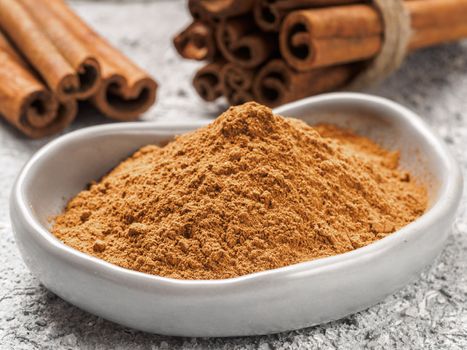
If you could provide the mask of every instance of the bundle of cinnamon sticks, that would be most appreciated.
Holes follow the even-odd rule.
[[[209,61],[195,75],[193,85],[203,100],[212,101],[224,95],[232,106],[252,100],[271,106],[275,106],[315,94],[341,89],[351,82],[380,53],[385,36],[383,18],[380,12],[369,0],[188,0],[188,7],[194,21],[174,38],[174,45],[183,58]],[[404,8],[410,19],[411,29],[407,51],[456,40],[467,37],[467,0],[404,0]]]
[[[67,6],[64,0],[0,0],[0,116],[28,136],[37,138],[53,134],[61,130],[71,123],[78,111],[77,101],[89,100],[106,116],[120,120],[132,120],[150,107],[155,101],[157,86],[155,80],[95,32]]]

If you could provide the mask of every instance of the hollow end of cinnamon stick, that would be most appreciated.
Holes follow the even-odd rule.
[[[227,63],[223,68],[221,72],[221,82],[224,90],[228,90],[232,89],[239,90],[247,90],[251,88],[253,82],[254,76],[254,70],[244,69],[235,65],[231,63]]]
[[[65,21],[49,7],[50,1],[24,0],[19,0],[28,14],[32,17],[37,28],[49,39],[53,46],[66,62],[67,62],[75,76],[65,76],[57,93],[60,99],[75,98],[82,100],[87,99],[97,91],[100,80],[101,69],[96,57],[90,52],[72,32]],[[37,47],[41,47],[42,43],[34,43]],[[42,72],[42,75],[46,76],[48,72]],[[35,51],[40,49],[34,48]]]
[[[301,71],[305,71],[317,68],[349,63],[373,58],[382,49],[383,37],[382,21],[378,11],[369,5],[349,5],[347,6],[335,6],[324,8],[308,10],[298,10],[291,13],[284,20],[279,38],[280,44],[280,50],[287,63],[295,69]]]
[[[52,90],[54,91],[57,98],[61,101],[65,101],[70,99],[74,99],[76,92],[80,89],[79,83],[79,79],[77,74],[73,73],[74,74],[69,74],[63,75],[57,83],[56,87],[51,86]]]
[[[199,60],[203,60],[207,59],[210,60],[214,58],[216,50],[214,35],[212,29],[207,25],[201,22],[197,21],[190,25],[175,37],[173,41],[175,47],[178,53],[183,57],[187,59]]]
[[[77,104],[73,99],[61,104],[53,93],[35,76],[30,67],[22,58],[8,39],[0,31],[0,75],[2,80],[9,82],[0,86],[0,99],[2,102],[0,105],[0,113],[4,119],[14,126],[24,134],[32,138],[39,138],[51,135],[61,130],[70,124],[77,114]]]
[[[58,102],[54,96],[49,92],[41,91],[32,94],[25,98],[20,110],[19,122],[13,124],[22,132],[27,136],[35,139],[53,135],[61,131],[73,122],[76,116],[78,111],[76,100],[71,100],[64,102]]]
[[[118,120],[132,120],[137,119],[140,115],[148,110],[154,103],[156,99],[157,83],[149,77],[143,78],[135,82],[132,86],[128,86],[127,80],[122,75],[114,75],[102,81],[101,85],[96,94],[92,97],[92,101],[99,111],[108,117]]]
[[[46,127],[56,119],[56,113],[58,106],[57,102],[49,91],[44,90],[40,90],[30,94],[30,95],[25,98],[20,110],[20,123],[23,127],[32,129],[40,129]]]
[[[241,105],[245,103],[250,102],[255,100],[253,95],[250,91],[244,90],[237,90],[232,92],[229,96],[226,96],[228,101],[230,105],[234,106]]]
[[[90,101],[105,115],[116,120],[133,120],[150,108],[156,99],[157,83],[143,70],[120,51],[111,45],[97,33],[90,28],[67,4],[64,0],[47,0],[47,9],[64,23],[71,34],[79,40],[80,44],[90,52],[91,56],[96,58],[101,68],[101,82],[95,93],[91,96]]]
[[[254,70],[247,70],[228,62],[223,68],[220,73],[222,89],[223,93],[230,105],[237,105],[254,100],[251,90],[254,77]]]
[[[77,90],[74,97],[80,100],[85,100],[89,98],[96,93],[99,88],[101,81],[101,69],[99,64],[97,60],[93,57],[88,57],[82,61],[82,62],[76,69],[79,82],[79,86]]]
[[[282,60],[273,60],[262,68],[255,79],[253,86],[253,94],[260,103],[273,107],[309,96],[311,96],[341,88],[353,78],[359,69],[356,65],[345,65],[316,69],[305,72],[298,72],[292,69]]]
[[[311,43],[311,29],[308,24],[306,18],[301,15],[300,12],[295,12],[286,17],[281,29],[279,40],[280,50],[285,60],[293,67],[298,70],[308,70],[313,66],[315,55],[315,51]]]
[[[221,73],[222,69],[225,63],[221,62],[215,62],[206,65],[199,70],[195,75],[193,79],[193,85],[200,97],[206,101],[210,102],[214,101],[222,95],[223,89],[222,90]]]
[[[265,31],[279,31],[283,16],[279,10],[274,6],[274,2],[267,0],[258,0],[254,5],[253,10],[253,14],[256,22],[261,29]]]
[[[255,79],[253,86],[253,92],[258,102],[273,107],[277,106],[284,103],[289,102],[290,98],[291,73],[282,60],[274,60],[264,66],[259,72]]]
[[[218,47],[223,56],[230,62],[234,63],[239,66],[245,68],[253,68],[258,66],[269,58],[276,50],[275,41],[268,34],[258,32],[250,18],[236,18],[221,22],[218,26],[215,34]]]
[[[74,94],[79,88],[79,80],[75,71],[68,62],[62,55],[37,20],[32,9],[21,1],[11,0],[0,0],[0,22],[2,29],[9,38],[27,59],[53,92],[59,100],[65,100],[74,98]]]
[[[75,100],[70,100],[61,104],[54,95],[44,87],[40,87],[34,80],[29,80],[35,85],[31,85],[31,92],[27,93],[23,93],[27,87],[23,85],[24,81],[20,83],[16,88],[20,88],[16,97],[8,100],[0,109],[2,117],[24,134],[31,138],[40,138],[54,134],[60,131],[70,124],[76,116],[77,112],[77,105]],[[28,78],[27,74],[23,75]]]

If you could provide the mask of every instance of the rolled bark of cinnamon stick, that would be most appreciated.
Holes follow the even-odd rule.
[[[213,29],[206,23],[199,21],[195,21],[180,33],[176,35],[173,41],[175,47],[179,54],[186,59],[201,60],[213,60],[216,53],[216,44]]]
[[[214,20],[225,19],[225,18],[238,16],[248,13],[252,8],[255,0],[190,0],[189,3],[189,8],[194,18],[199,19],[199,18],[204,19]]]
[[[55,98],[51,91],[36,78],[29,68],[2,33],[0,31],[0,115],[11,124],[26,135],[32,138],[38,138],[47,136],[58,132],[70,124],[77,114],[77,106],[74,100],[70,99],[62,104]]]
[[[270,62],[261,69],[254,80],[253,89],[253,93],[258,102],[273,107],[302,98],[338,89],[344,86],[354,75],[357,71],[356,67],[349,65],[345,65],[312,70],[305,72],[296,72],[283,61],[278,59]]]
[[[62,55],[66,59],[78,76],[79,82],[78,88],[74,93],[74,97],[81,100],[87,99],[92,95],[96,93],[100,83],[100,66],[97,60],[93,55],[68,28],[68,27],[57,18],[53,12],[48,9],[43,0],[18,0],[26,9],[47,36]]]
[[[95,106],[106,116],[120,120],[130,120],[135,119],[155,102],[157,86],[155,80],[95,32],[78,16],[73,12],[63,0],[41,0],[69,29],[89,51],[93,53],[101,65],[102,82],[96,94],[91,99]]]
[[[194,20],[199,21],[197,20],[204,21],[211,21],[211,18],[204,13],[203,12],[201,7],[200,6],[199,0],[188,0],[188,9],[190,13]]]
[[[29,12],[18,0],[0,0],[0,27],[12,40],[44,80],[55,95],[61,100],[66,100],[72,98],[75,93],[79,88],[79,79],[74,69],[65,59],[31,16]]]
[[[383,29],[381,16],[376,9],[368,5],[352,5],[316,9],[295,11],[288,15],[283,24],[280,35],[280,49],[284,58],[293,68],[303,71],[328,66],[369,59],[375,57],[381,49],[383,37]],[[467,19],[467,0],[425,0],[423,1],[406,1],[404,4],[411,17],[412,32],[408,49],[410,50],[467,37],[465,30]],[[455,28],[451,32],[448,28]]]
[[[239,18],[228,19],[218,24],[216,31],[216,40],[220,51],[227,60],[243,68],[254,68],[267,60],[277,49],[275,40],[267,34],[261,32],[256,28],[252,19],[248,17],[237,17]]]
[[[254,99],[251,91],[255,74],[255,70],[250,70],[239,67],[231,63],[227,63],[221,71],[221,81],[223,93],[231,105],[239,105]]]
[[[223,85],[228,88],[240,89],[247,90],[251,88],[252,86],[255,73],[255,70],[251,70],[236,66],[236,65],[231,63],[227,63],[223,68],[221,72],[221,81]]]
[[[239,90],[233,91],[231,95],[227,98],[230,105],[233,106],[241,105],[247,102],[256,101],[252,92],[248,90]]]
[[[409,49],[414,50],[435,45],[446,42],[450,42],[458,40],[462,38],[467,38],[467,20],[466,22],[457,24],[453,24],[449,26],[440,27],[436,27],[419,30],[413,33],[410,43]]]
[[[209,102],[214,101],[221,96],[223,92],[222,85],[221,76],[221,72],[223,68],[226,63],[223,61],[216,61],[218,62],[209,63],[200,69],[195,75],[193,81],[193,85],[200,97]]]
[[[287,14],[295,10],[308,8],[328,6],[349,4],[352,3],[366,2],[366,0],[280,0],[276,1],[266,0],[257,0],[254,5],[254,16],[257,23],[260,28],[265,31],[279,31],[282,21]]]

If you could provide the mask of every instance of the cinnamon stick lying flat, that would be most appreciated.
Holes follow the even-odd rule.
[[[100,82],[100,65],[89,49],[85,47],[59,18],[45,6],[44,0],[18,0],[34,19],[42,31],[43,31],[77,74],[79,81],[79,87],[74,93],[74,97],[81,100],[86,99],[97,92]],[[38,47],[42,44],[38,42]]]
[[[262,33],[256,28],[252,19],[248,17],[237,17],[239,18],[228,19],[218,24],[216,31],[216,38],[219,49],[224,57],[229,61],[239,66],[246,68],[253,68],[259,65],[268,59],[273,54],[276,49],[276,45],[275,40],[266,34]]]
[[[209,63],[200,69],[196,74],[193,80],[193,85],[198,94],[205,100],[210,102],[215,100],[221,96],[223,91],[222,88],[221,76],[221,72],[225,64],[225,61],[216,61],[218,62]]]
[[[186,59],[201,60],[210,60],[214,59],[216,52],[216,45],[213,30],[208,24],[200,21],[195,21],[180,33],[176,35],[173,41],[175,47],[179,54]]]
[[[237,105],[254,100],[253,96],[251,92],[255,71],[246,69],[239,67],[231,63],[227,63],[221,71],[221,81],[223,94],[231,105]]]
[[[258,0],[254,5],[254,14],[256,22],[261,29],[265,31],[279,31],[283,18],[289,13],[294,10],[307,8],[327,6],[348,4],[352,3],[365,2],[365,0],[279,0],[275,1],[267,0]]]
[[[280,47],[282,55],[290,65],[296,69],[304,71],[316,68],[368,59],[372,58],[380,51],[382,44],[383,27],[380,15],[376,9],[368,5],[352,5],[350,6],[339,6],[320,9],[299,10],[288,15],[283,24],[280,35]],[[406,1],[404,4],[411,17],[412,33],[408,49],[411,50],[448,41],[460,39],[467,36],[467,0],[424,0],[422,1]]]
[[[27,64],[22,59],[2,33],[0,31],[0,116],[26,135],[33,138],[38,138],[53,134],[61,130],[70,124],[75,117],[77,112],[77,106],[73,99],[60,104],[50,91],[31,73]]]
[[[61,100],[65,100],[71,98],[79,89],[79,80],[75,71],[58,50],[33,19],[30,14],[18,0],[0,0],[0,27],[12,40],[45,81],[51,90]]]
[[[273,107],[305,97],[338,89],[344,85],[352,78],[356,71],[355,67],[346,65],[313,70],[305,72],[297,72],[292,69],[282,60],[273,60],[264,66],[259,72],[254,80],[253,93],[257,101],[263,104]]]
[[[134,119],[144,112],[155,102],[157,86],[155,80],[95,32],[78,16],[71,10],[63,0],[39,0],[65,24],[70,31],[97,59],[101,65],[102,82],[96,94],[92,97],[92,101],[103,114],[112,118],[122,120],[129,120]]]

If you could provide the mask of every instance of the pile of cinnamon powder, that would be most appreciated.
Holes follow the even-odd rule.
[[[250,102],[242,106],[231,108],[209,126],[181,136],[164,147],[146,146],[120,164],[101,180],[69,202],[65,212],[56,218],[52,232],[65,243],[79,250],[123,267],[152,274],[181,279],[217,279],[233,277],[342,253],[364,246],[384,237],[414,220],[424,212],[427,206],[427,192],[406,172],[398,170],[398,153],[386,151],[367,139],[329,125],[311,127],[300,121],[273,115],[270,109]]]

